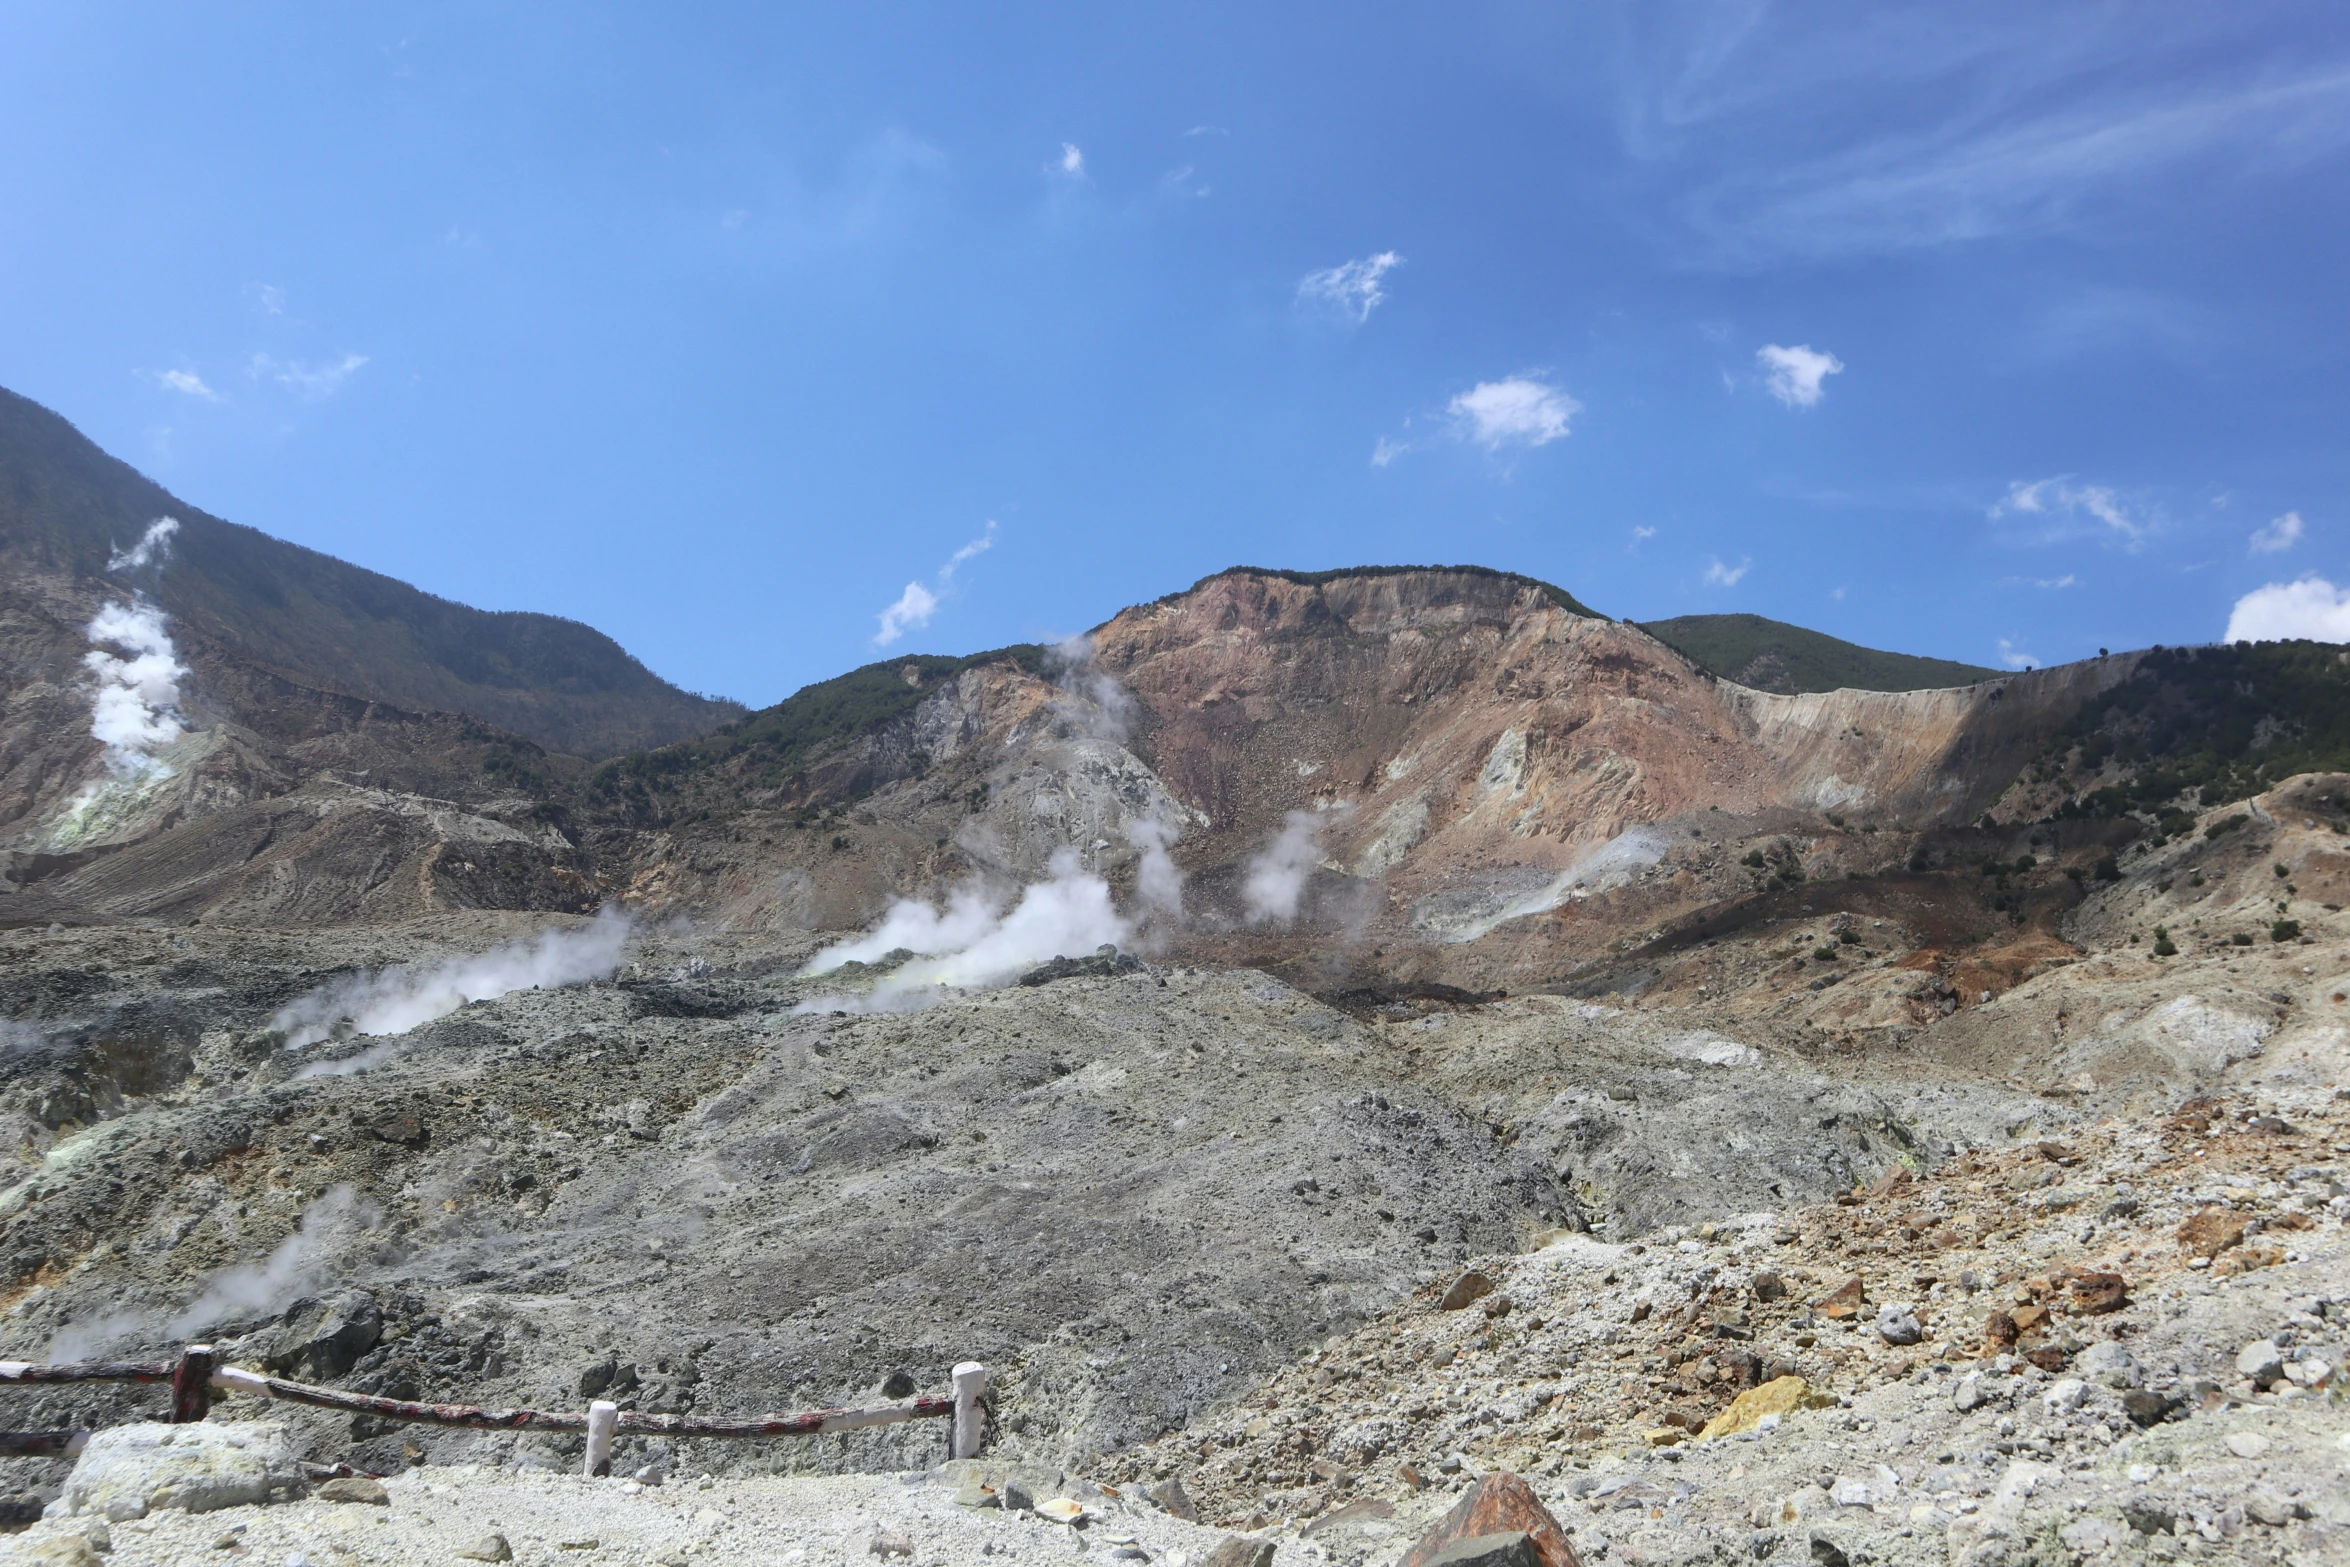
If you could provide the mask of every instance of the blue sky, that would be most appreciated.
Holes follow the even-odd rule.
[[[1643,4],[667,7],[14,5],[0,69],[0,382],[52,407],[195,504],[475,604],[569,614],[604,628],[672,680],[761,703],[890,650],[963,651],[1072,632],[1229,564],[1476,561],[1546,577],[1617,616],[1752,610],[1871,644],[1995,664],[2298,629],[2350,639],[2350,293],[2350,10],[2317,4]]]

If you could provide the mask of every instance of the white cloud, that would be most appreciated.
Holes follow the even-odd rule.
[[[1215,136],[1229,136],[1230,132],[1226,128],[1211,124],[1200,124],[1190,128],[1182,134],[1186,137]]]
[[[1640,546],[1657,535],[1658,530],[1652,526],[1636,525],[1630,531],[1630,542],[1627,548],[1636,552]]]
[[[1817,405],[1824,395],[1823,381],[1826,376],[1842,372],[1846,367],[1832,354],[1812,349],[1809,345],[1782,346],[1773,344],[1759,349],[1756,358],[1767,372],[1766,385],[1771,394],[1786,406],[1807,408]]]
[[[2008,492],[1989,509],[1988,516],[1994,520],[2013,515],[2030,515],[2060,522],[2086,516],[2132,545],[2141,541],[2151,526],[2146,519],[2133,515],[2111,487],[2097,485],[2074,485],[2065,476],[2039,480],[2011,482]]]
[[[276,285],[255,284],[252,290],[256,303],[263,313],[270,315],[280,315],[284,313],[287,298],[285,288]]]
[[[1409,452],[1413,448],[1409,442],[1393,441],[1381,435],[1376,441],[1371,460],[1372,466],[1384,468],[1393,462],[1396,458]]]
[[[872,641],[875,647],[885,647],[897,641],[906,631],[926,627],[944,598],[953,591],[955,575],[962,565],[993,547],[998,524],[990,518],[981,534],[958,549],[935,575],[935,590],[919,581],[909,581],[899,599],[878,614],[879,628]]]
[[[152,373],[154,379],[161,388],[210,401],[219,401],[221,396],[194,371],[168,370]]]
[[[886,647],[900,638],[906,630],[925,627],[936,611],[939,601],[935,594],[918,581],[909,581],[899,599],[878,615],[879,629],[872,641],[876,647]]]
[[[1452,398],[1447,408],[1467,438],[1493,451],[1507,445],[1538,447],[1568,436],[1570,419],[1583,405],[1561,390],[1527,375],[1482,383]]]
[[[336,361],[316,363],[278,359],[266,353],[256,353],[251,360],[250,373],[256,377],[272,379],[292,390],[306,401],[321,401],[335,394],[349,377],[370,361],[369,356],[348,352]]]
[[[1842,602],[1847,596],[1847,587],[1839,586],[1831,590],[1830,596],[1833,601]]]
[[[1750,557],[1744,558],[1735,566],[1728,566],[1717,557],[1709,557],[1709,563],[1701,579],[1709,586],[1727,587],[1736,585],[1751,568],[1752,562]]]
[[[1296,296],[1299,303],[1321,306],[1362,323],[1385,297],[1381,285],[1383,275],[1403,261],[1395,251],[1386,251],[1309,274],[1297,285]]]
[[[1075,178],[1082,178],[1085,174],[1085,160],[1081,149],[1072,143],[1064,142],[1061,146],[1061,154],[1054,167],[1062,174]]]
[[[2305,532],[2305,522],[2297,511],[2288,511],[2250,535],[2249,548],[2256,553],[2274,553],[2288,550],[2301,540]]]
[[[2312,575],[2288,584],[2273,583],[2257,588],[2239,598],[2233,607],[2223,642],[2307,639],[2332,643],[2350,643],[2350,588],[2337,588],[2329,580]]]
[[[2002,637],[1998,642],[2000,661],[2011,669],[2021,670],[2037,666],[2040,661],[2036,656],[2023,649],[2020,644]]]
[[[2074,574],[2069,573],[2053,578],[2032,578],[2032,585],[2043,590],[2055,590],[2069,588],[2076,585],[2077,580]]]

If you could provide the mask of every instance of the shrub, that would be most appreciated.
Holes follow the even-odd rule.
[[[2282,943],[2297,940],[2301,934],[2301,924],[2294,919],[2280,918],[2271,926],[2271,938],[2273,942]]]
[[[1761,868],[1766,864],[1765,856],[1760,849],[1749,850],[1743,857],[1741,863],[1750,867]]]
[[[2158,925],[2155,929],[2156,940],[2152,949],[2153,955],[2158,958],[2176,955],[2178,950],[2168,932],[2166,927]]]
[[[2213,823],[2205,828],[2204,835],[2207,840],[2215,840],[2248,824],[2249,818],[2247,814],[2240,812]]]
[[[2253,938],[2249,933],[2238,932],[2230,937],[2230,943],[2235,946],[2246,947],[2253,945]]]
[[[2092,868],[2096,879],[2106,882],[2116,882],[2122,878],[2116,857],[2109,855],[2098,860]]]

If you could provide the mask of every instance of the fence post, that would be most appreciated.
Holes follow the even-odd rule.
[[[954,1366],[952,1376],[954,1403],[950,1451],[951,1458],[972,1458],[978,1455],[983,1440],[985,1415],[981,1400],[987,1386],[987,1370],[981,1363],[965,1362]]]
[[[206,1344],[192,1344],[185,1346],[173,1370],[170,1424],[202,1422],[206,1417],[210,1407],[211,1381],[217,1359],[213,1346]]]
[[[612,1464],[612,1452],[618,1412],[616,1402],[595,1399],[589,1407],[583,1476],[600,1477],[609,1475]]]

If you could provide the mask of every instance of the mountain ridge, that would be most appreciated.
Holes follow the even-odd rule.
[[[484,611],[439,597],[377,572],[225,520],[188,504],[88,440],[61,415],[0,388],[0,552],[23,594],[39,581],[117,591],[107,563],[163,515],[178,520],[168,568],[154,577],[150,595],[176,622],[246,661],[312,688],[417,710],[461,713],[498,725],[552,749],[600,756],[699,734],[744,713],[740,704],[686,692],[659,678],[605,634],[575,620],[529,611]]]

